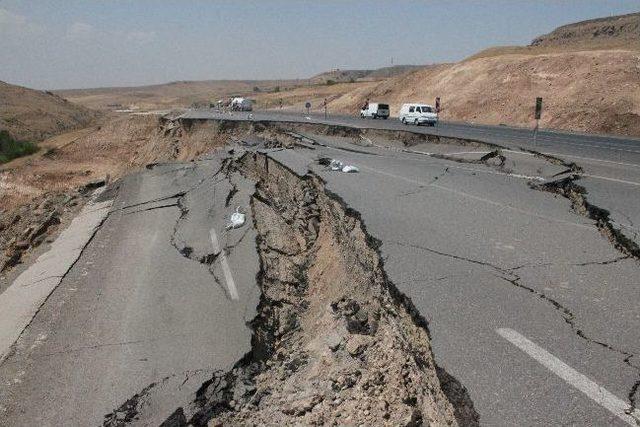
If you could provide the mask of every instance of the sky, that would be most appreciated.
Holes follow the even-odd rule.
[[[245,0],[0,0],[0,80],[38,89],[81,88],[154,84],[180,80],[236,79],[277,79],[304,78],[333,68],[350,69],[377,68],[393,64],[425,64],[457,61],[485,48],[498,45],[522,45],[560,25],[597,17],[636,12],[640,10],[640,0],[475,0],[457,1],[371,0],[361,1],[339,0]]]

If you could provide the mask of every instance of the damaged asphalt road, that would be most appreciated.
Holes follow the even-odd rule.
[[[160,422],[170,414],[163,410],[189,398],[213,372],[228,369],[250,348],[251,333],[246,324],[255,314],[259,293],[254,284],[259,265],[255,249],[255,235],[251,228],[224,231],[229,214],[238,206],[248,207],[252,184],[226,169],[221,155],[191,163],[159,165],[124,179],[109,191],[114,199],[110,214],[82,255],[17,342],[8,358],[0,367],[0,425],[101,425],[104,416],[149,385],[155,384],[150,423]],[[220,261],[220,250],[224,251],[227,264],[233,272],[236,299],[231,298]],[[209,230],[216,231],[220,249],[214,252]],[[229,207],[225,206],[227,196],[234,184],[237,188]]]
[[[458,168],[456,162],[443,162],[399,152],[381,158],[337,149],[318,146],[315,151],[291,150],[272,152],[268,154],[302,174],[306,167],[327,181],[327,189],[340,195],[350,207],[360,212],[369,232],[382,241],[381,251],[389,278],[409,297],[429,321],[435,355],[439,363],[467,387],[483,424],[625,424],[620,420],[496,333],[503,328],[514,329],[614,394],[627,405],[636,398],[640,364],[636,360],[640,350],[637,302],[640,296],[638,259],[616,249],[594,222],[573,212],[569,200],[529,189],[529,181],[505,174],[491,174]],[[345,176],[317,165],[316,157],[332,156],[361,168],[361,174]],[[540,170],[549,180],[556,172]],[[333,138],[333,147],[340,147],[340,138]]]
[[[109,191],[114,199],[110,215],[0,367],[0,416],[12,425],[108,425],[201,422],[214,416],[231,425],[253,419],[278,420],[349,423],[336,417],[345,401],[369,406],[351,419],[373,424],[380,418],[413,425],[436,420],[493,425],[538,425],[545,424],[628,425],[640,382],[640,343],[638,310],[640,266],[635,255],[619,251],[593,219],[573,210],[568,198],[532,187],[571,176],[571,168],[527,153],[497,152],[495,147],[472,147],[427,143],[411,146],[413,153],[394,149],[393,141],[372,137],[357,147],[349,137],[311,135],[291,150],[254,140],[231,155],[222,152],[191,163],[150,165],[146,171],[127,177]],[[571,369],[612,394],[600,403],[561,373]],[[359,274],[345,259],[359,258],[359,265],[372,265],[372,276],[353,292],[344,276]],[[317,162],[322,158],[336,158],[359,167],[360,173],[349,174],[332,171]],[[526,339],[566,364],[560,369],[526,352]],[[249,217],[262,212],[239,229],[224,231],[230,214],[239,207]],[[450,403],[434,391],[434,401],[412,390],[432,387],[439,380]],[[245,149],[258,153],[251,173],[238,162]],[[417,368],[385,348],[404,349],[421,361]],[[311,322],[322,324],[318,338],[295,335]],[[387,341],[372,338],[400,319],[403,333],[383,335]],[[411,378],[409,382],[380,381],[385,366],[399,378]],[[304,209],[289,212],[290,200],[303,199]],[[295,389],[310,378],[316,394]],[[341,362],[320,369],[314,363],[325,358]],[[332,298],[306,290],[332,288]],[[372,361],[379,371],[368,370],[365,361]],[[392,396],[373,405],[375,396]],[[296,195],[313,182],[312,191]],[[283,413],[268,412],[282,404]]]

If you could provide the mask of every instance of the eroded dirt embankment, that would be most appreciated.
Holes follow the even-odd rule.
[[[321,180],[315,176],[299,177],[288,169],[263,155],[250,153],[242,157],[237,166],[240,171],[258,183],[252,201],[253,220],[258,233],[257,243],[261,265],[258,281],[262,294],[255,319],[250,323],[253,330],[252,349],[230,372],[215,376],[201,388],[192,407],[178,409],[169,421],[181,425],[337,425],[473,425],[478,423],[478,416],[463,387],[434,363],[426,324],[411,304],[387,279],[377,249],[379,243],[368,235],[358,215],[325,189]]]

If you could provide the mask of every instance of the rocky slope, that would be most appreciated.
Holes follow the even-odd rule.
[[[598,45],[613,44],[620,45],[623,43],[636,44],[640,43],[640,13],[630,14],[589,20],[562,26],[547,34],[534,39],[530,45],[535,46],[583,45],[588,43]]]

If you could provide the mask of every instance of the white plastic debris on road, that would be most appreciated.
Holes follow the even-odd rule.
[[[340,171],[344,173],[359,173],[359,168],[353,165],[345,165],[342,161],[335,159],[323,158],[319,159],[319,163],[325,166],[327,166],[333,171]]]
[[[330,169],[334,171],[342,170],[343,166],[344,166],[342,162],[338,160],[334,159],[332,159],[329,165]]]
[[[336,159],[332,159],[327,157],[322,157],[317,160],[318,164],[327,167],[333,171],[340,171],[344,173],[357,173],[360,171],[358,167],[353,165],[346,165],[341,161]]]
[[[226,229],[233,229],[238,228],[243,226],[246,220],[246,216],[244,213],[240,212],[240,206],[238,206],[235,212],[231,215],[230,220],[230,221],[225,228]]]

